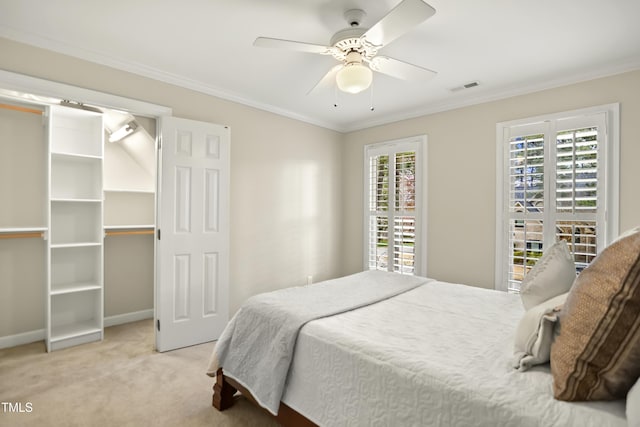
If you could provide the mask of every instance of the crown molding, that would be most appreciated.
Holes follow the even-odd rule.
[[[346,125],[320,120],[269,104],[255,101],[224,89],[178,75],[170,73],[132,61],[126,61],[90,50],[79,48],[40,36],[19,31],[0,25],[0,37],[84,60],[205,94],[317,126],[343,133],[347,133],[437,113],[499,100],[569,85],[640,69],[640,58],[634,58],[567,77],[541,81],[523,85],[504,88],[488,93],[434,103],[421,109],[402,112],[375,119],[359,121]]]
[[[344,128],[334,123],[323,121],[265,103],[258,102],[247,98],[235,93],[182,76],[170,73],[132,61],[127,61],[90,50],[80,48],[36,35],[15,30],[4,26],[0,26],[0,36],[7,39],[83,60],[134,74],[226,100],[321,127],[340,132],[344,132]]]
[[[388,116],[382,119],[376,119],[358,122],[344,128],[343,132],[353,132],[370,128],[438,113],[519,96],[570,85],[633,71],[640,69],[640,58],[634,58],[627,61],[567,77],[543,81],[525,85],[506,88],[472,97],[450,101],[445,101],[431,105],[423,109],[409,111]]]

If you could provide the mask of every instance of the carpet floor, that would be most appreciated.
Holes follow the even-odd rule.
[[[104,341],[46,353],[44,341],[0,350],[0,401],[14,404],[12,412],[6,403],[0,404],[0,426],[234,426],[278,426],[270,416],[241,397],[232,408],[221,413],[211,406],[213,379],[205,375],[205,371],[214,343],[208,343],[164,353],[154,352],[153,320],[137,322],[106,328]],[[19,401],[23,412],[14,412]]]

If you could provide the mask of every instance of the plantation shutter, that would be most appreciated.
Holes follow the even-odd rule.
[[[389,228],[389,154],[380,154],[369,157],[369,201],[368,223],[369,221],[368,269],[376,269],[387,270],[388,256]]]
[[[420,155],[418,142],[400,142],[395,143],[372,145],[365,148],[365,196],[366,201],[365,216],[366,231],[365,241],[365,268],[396,272],[402,274],[416,274],[418,245],[417,231],[420,227],[419,198],[420,179],[418,180]]]
[[[603,149],[606,133],[604,117],[601,115],[583,120],[575,120],[560,121],[556,130],[555,160],[556,164],[555,195],[556,235],[558,239],[566,240],[574,256],[577,270],[581,271],[597,256],[599,244],[597,240],[601,240],[600,247],[605,245],[602,237],[605,218],[605,174]]]
[[[508,242],[509,252],[507,256],[508,262],[507,282],[509,290],[519,290],[519,284],[526,273],[542,255],[544,238],[543,229],[545,221],[545,136],[548,132],[546,124],[542,123],[510,129],[507,142],[508,152],[507,192],[508,196]]]
[[[606,112],[601,112],[509,126],[503,128],[504,165],[503,184],[504,222],[497,230],[505,232],[503,250],[499,255],[504,261],[502,271],[497,271],[509,291],[519,291],[521,281],[543,254],[544,250],[560,239],[567,242],[579,272],[589,264],[605,244],[605,233],[607,205],[607,146]]]

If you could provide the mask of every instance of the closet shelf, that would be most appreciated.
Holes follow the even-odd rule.
[[[57,325],[52,326],[52,331],[50,341],[53,342],[64,340],[84,335],[102,332],[102,328],[96,325],[96,321],[91,320],[88,321],[64,325]]]
[[[0,103],[0,108],[6,109],[23,112],[31,113],[41,115],[44,113],[41,109],[35,109],[16,105]]]
[[[0,227],[0,233],[16,233],[31,232],[46,231],[48,227]]]
[[[111,236],[134,235],[155,235],[155,225],[151,224],[145,225],[119,225],[105,226],[105,237]]]
[[[131,235],[154,235],[156,231],[152,230],[128,230],[126,231],[108,231],[106,232],[106,236],[112,236]]]
[[[55,151],[51,150],[51,155],[55,157],[55,156],[71,158],[82,159],[91,159],[102,160],[102,156],[98,155],[87,154],[81,153],[67,152],[59,151]]]
[[[89,198],[50,198],[51,202],[63,202],[67,203],[72,202],[81,202],[86,203],[84,202],[98,203],[103,201],[101,199]]]
[[[103,244],[99,242],[77,242],[75,243],[61,243],[51,244],[51,248],[53,249],[66,248],[85,247],[100,246]]]
[[[99,284],[88,282],[83,282],[81,283],[71,283],[59,285],[52,285],[51,295],[59,295],[71,293],[98,290],[102,288]]]
[[[104,226],[105,230],[145,230],[154,229],[156,225],[152,224],[143,224],[139,225],[106,225]]]
[[[13,227],[9,228],[0,228],[0,239],[28,238],[43,238],[46,231],[47,231],[47,227]]]
[[[137,193],[150,194],[154,194],[155,190],[151,189],[147,190],[135,189],[131,189],[111,188],[106,188],[105,187],[104,192],[121,193]]]

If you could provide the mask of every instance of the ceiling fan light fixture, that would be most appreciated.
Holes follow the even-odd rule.
[[[336,87],[341,91],[352,94],[360,93],[371,86],[374,71],[403,80],[425,80],[434,76],[436,72],[419,66],[384,56],[376,56],[379,50],[435,14],[436,10],[423,0],[402,0],[381,19],[368,29],[361,26],[365,13],[362,9],[349,9],[344,14],[348,27],[337,32],[331,37],[329,46],[265,37],[255,38],[254,46],[286,48],[292,50],[332,56],[341,64],[330,69],[308,94],[315,92],[321,88]]]
[[[372,72],[370,68],[358,63],[351,63],[342,68],[336,75],[336,83],[339,89],[344,92],[355,94],[362,92],[370,86],[372,82]]]

